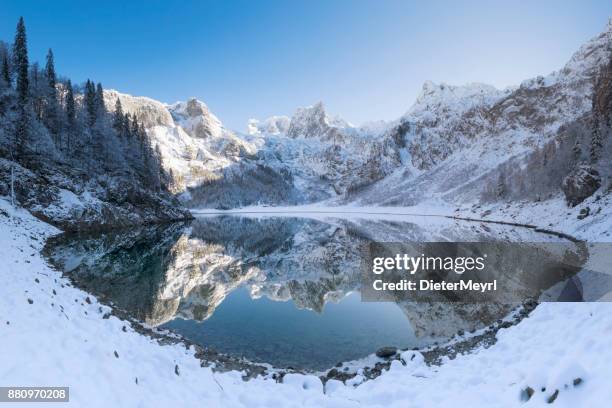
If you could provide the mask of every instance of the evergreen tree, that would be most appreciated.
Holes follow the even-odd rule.
[[[98,83],[96,87],[95,93],[95,97],[94,101],[96,112],[96,117],[99,118],[103,117],[103,116],[106,112],[104,101],[103,90],[101,83]]]
[[[17,73],[16,86],[18,97],[18,115],[15,139],[16,149],[16,154],[19,158],[24,154],[28,140],[28,135],[29,121],[27,109],[29,90],[28,68],[29,64],[28,60],[26,31],[23,18],[21,16],[17,25],[15,39],[13,45],[13,50],[14,66]]]
[[[159,191],[161,187],[162,176],[161,157],[162,157],[160,148],[158,143],[156,144],[154,157],[152,162],[153,183],[153,187],[155,191]]]
[[[1,74],[4,81],[6,85],[10,87],[11,83],[10,70],[8,58],[7,53],[3,53],[2,68],[2,72]]]
[[[66,91],[66,116],[69,127],[73,129],[75,124],[76,114],[74,94],[73,88],[70,80],[68,80],[66,86],[67,90]]]
[[[84,102],[87,115],[87,123],[90,128],[95,124],[96,120],[96,99],[95,92],[96,94],[94,83],[88,79],[85,86]]]
[[[74,93],[71,81],[69,79],[66,84],[66,117],[68,128],[66,134],[66,147],[68,152],[71,152],[73,148],[72,143],[72,135],[75,129],[76,119],[76,113],[75,104]]]
[[[603,143],[601,130],[598,125],[597,127],[593,129],[591,138],[590,155],[591,160],[592,164],[597,164],[600,158],[603,147]]]
[[[121,102],[119,98],[117,98],[115,105],[115,110],[113,116],[113,127],[119,136],[123,136],[123,126],[124,116],[122,107]]]
[[[37,119],[42,121],[46,93],[47,89],[46,84],[44,80],[42,71],[40,70],[37,62],[35,62],[30,66],[29,81],[29,104],[32,108]]]
[[[54,63],[54,56],[52,50],[53,49],[49,49],[46,58],[45,73],[47,80],[49,88],[49,93],[51,97],[57,98],[56,85],[56,80],[57,82]]]
[[[144,143],[145,139],[146,141],[148,136],[147,134],[144,126],[141,122],[138,132],[138,139],[142,142],[140,143]]]
[[[131,138],[131,134],[130,117],[128,113],[124,113],[122,123],[122,132],[125,137],[129,139]]]
[[[138,138],[140,130],[139,124],[137,120],[137,119],[135,112],[132,116],[131,126],[130,128],[130,132],[134,137]]]
[[[28,99],[29,86],[28,73],[29,62],[28,61],[27,44],[26,31],[23,18],[21,16],[17,25],[15,38],[13,46],[13,52],[14,64],[17,74],[16,88],[19,99],[19,107],[25,109]]]
[[[54,58],[52,50],[49,48],[46,59],[45,74],[48,88],[46,97],[45,116],[45,123],[47,127],[53,134],[57,134],[59,130],[58,108],[56,84],[56,76],[54,64]]]

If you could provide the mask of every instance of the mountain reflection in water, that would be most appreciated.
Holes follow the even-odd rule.
[[[507,314],[512,306],[496,304],[408,303],[362,303],[359,298],[361,250],[369,241],[477,241],[491,239],[530,240],[536,233],[500,226],[486,227],[478,224],[441,219],[425,223],[409,220],[382,221],[378,220],[315,219],[280,217],[254,218],[230,216],[198,217],[194,222],[136,228],[125,231],[93,235],[64,235],[53,238],[47,244],[45,252],[50,261],[68,275],[76,285],[121,309],[149,325],[167,327],[196,343],[255,361],[299,368],[324,369],[338,362],[364,357],[382,346],[393,345],[404,348],[426,345],[436,339],[448,338],[460,330],[469,331],[483,327]]]

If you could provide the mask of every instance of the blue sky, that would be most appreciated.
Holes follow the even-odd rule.
[[[1,0],[0,39],[12,41],[18,16],[23,15],[27,25],[31,59],[43,62],[47,47],[54,48],[57,71],[79,82],[91,77],[106,87],[137,95],[144,95],[170,103],[193,96],[205,101],[228,127],[243,131],[249,118],[263,118],[276,114],[291,115],[296,107],[323,101],[332,114],[338,114],[356,124],[371,120],[397,118],[409,108],[426,80],[456,84],[477,81],[503,87],[519,83],[523,79],[550,72],[561,67],[581,44],[602,30],[612,12],[611,1],[385,1],[338,0],[230,1],[55,1],[51,2]]]

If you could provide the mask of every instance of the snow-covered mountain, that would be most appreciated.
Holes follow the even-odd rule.
[[[228,130],[203,102],[194,99],[169,105],[146,98],[121,94],[115,91],[106,91],[105,102],[109,110],[114,109],[116,99],[120,100],[125,111],[136,116],[146,127],[154,145],[158,145],[162,155],[163,165],[174,178],[173,190],[181,196],[187,205],[225,208],[259,203],[278,204],[292,204],[316,201],[342,195],[384,177],[400,164],[399,150],[394,140],[385,137],[383,133],[354,127],[339,117],[329,117],[322,103],[298,109],[291,119],[277,115],[261,122],[251,119],[248,125],[248,135]]]
[[[180,193],[187,206],[228,208],[254,204],[295,204],[331,199],[335,201],[397,205],[407,205],[435,197],[457,202],[477,198],[500,174],[502,168],[517,160],[524,166],[529,156],[555,138],[562,138],[566,130],[590,114],[594,80],[601,68],[608,63],[612,41],[612,25],[608,25],[602,33],[582,46],[561,70],[525,81],[518,86],[500,90],[488,85],[477,83],[460,86],[425,82],[421,93],[405,115],[391,123],[377,123],[356,127],[339,117],[329,115],[322,102],[296,110],[292,117],[274,116],[264,120],[250,119],[245,134],[228,130],[205,104],[195,99],[168,105],[146,98],[130,96],[111,91],[105,93],[106,103],[111,111],[117,97],[121,100],[125,110],[136,115],[146,126],[154,144],[160,145],[164,166],[174,177],[174,193]]]
[[[163,166],[172,174],[174,181],[173,189],[175,193],[183,192],[188,188],[218,177],[218,172],[256,151],[254,146],[223,127],[221,121],[211,113],[204,103],[193,98],[185,102],[178,102],[170,106],[145,97],[136,97],[111,90],[105,92],[105,103],[110,111],[114,110],[116,99],[120,100],[124,110],[131,114],[135,114],[139,121],[143,123],[152,139],[152,143],[158,145],[162,154]]]
[[[546,168],[551,160],[557,160],[557,174],[566,174],[572,163],[565,153],[572,146],[591,135],[588,126],[592,103],[593,85],[599,72],[609,63],[612,44],[612,22],[603,32],[583,45],[562,69],[547,76],[526,80],[517,87],[500,90],[481,84],[472,84],[461,87],[426,82],[422,92],[411,109],[388,131],[407,146],[409,166],[398,167],[395,172],[360,195],[357,202],[396,205],[409,205],[427,199],[438,197],[454,203],[477,201],[491,183],[509,184],[508,188],[516,192],[513,198],[522,198],[529,193],[529,183],[532,190],[543,189],[547,192],[544,179],[556,170]],[[554,188],[559,191],[560,183],[555,179]],[[526,175],[524,170],[528,164],[530,174]],[[589,147],[583,145],[583,156]]]
[[[290,118],[286,116],[273,116],[261,122],[256,119],[250,119],[247,124],[247,131],[249,135],[268,134],[273,135],[277,135],[286,133],[289,128],[290,124]]]

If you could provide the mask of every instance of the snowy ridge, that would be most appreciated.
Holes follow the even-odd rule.
[[[460,87],[427,83],[414,106],[390,131],[405,143],[408,154],[403,163],[409,161],[411,165],[400,168],[356,198],[362,204],[411,205],[437,196],[456,203],[466,200],[478,201],[482,192],[484,176],[494,177],[499,168],[513,159],[516,163],[555,138],[563,137],[562,133],[591,112],[593,88],[596,76],[609,60],[612,46],[612,25],[608,24],[603,32],[583,45],[571,58],[564,68],[545,77],[537,77],[523,82],[520,86],[500,91],[486,85],[476,84]]]
[[[350,124],[337,116],[329,117],[322,102],[319,102],[314,105],[303,108],[298,108],[291,119],[287,135],[293,138],[310,138],[317,137],[325,140],[329,140],[339,136],[340,129],[353,128]]]
[[[391,123],[379,122],[356,127],[339,117],[329,115],[321,102],[296,110],[292,117],[273,116],[260,122],[257,118],[249,120],[246,135],[228,130],[203,102],[193,99],[168,106],[146,98],[137,98],[112,92],[108,105],[117,97],[147,125],[155,143],[159,144],[165,168],[172,171],[175,180],[173,191],[182,195],[188,206],[227,208],[263,203],[275,205],[300,204],[329,199],[345,202],[353,200],[369,204],[407,205],[438,196],[457,199],[478,193],[479,177],[490,173],[511,159],[525,156],[558,135],[559,131],[590,112],[593,79],[609,58],[612,41],[612,25],[608,24],[603,32],[582,46],[562,69],[547,76],[530,79],[515,87],[500,90],[486,84],[474,83],[461,86],[425,82],[421,94],[404,116]]]
[[[478,83],[474,83],[461,86],[449,85],[444,83],[436,84],[430,81],[425,81],[421,92],[413,105],[406,114],[404,118],[408,120],[415,121],[419,120],[425,122],[432,121],[442,115],[452,112],[458,116],[473,108],[490,106],[497,101],[503,96],[508,94],[509,90],[499,90],[490,85]]]
[[[250,135],[266,134],[275,135],[284,134],[288,131],[290,124],[290,118],[286,116],[273,116],[268,118],[261,122],[256,119],[249,119],[247,126],[247,133]]]

